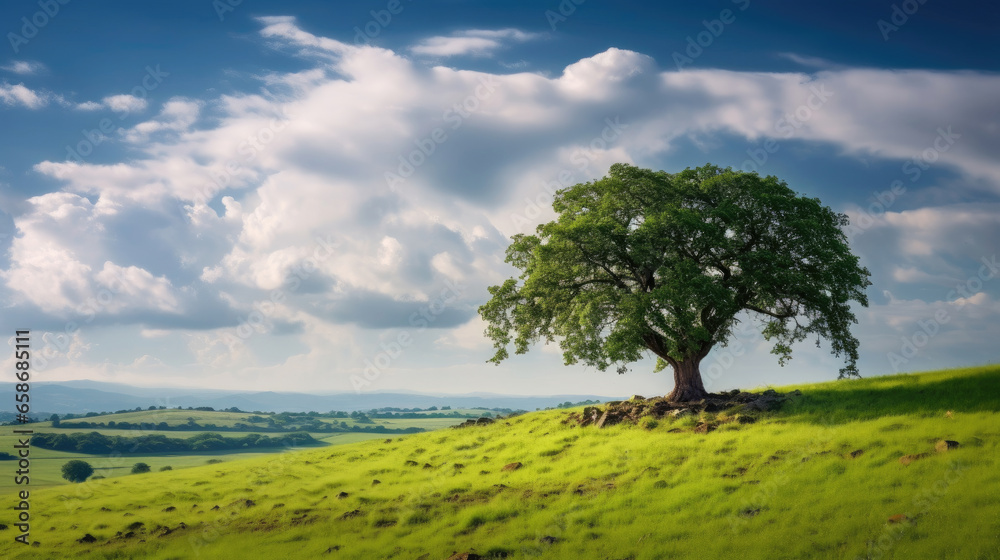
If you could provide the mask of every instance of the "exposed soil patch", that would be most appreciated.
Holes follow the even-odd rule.
[[[697,416],[704,412],[713,413],[732,409],[740,413],[749,413],[778,410],[786,400],[802,395],[798,390],[783,395],[773,390],[767,390],[761,393],[752,393],[736,390],[724,393],[714,393],[699,401],[677,403],[668,401],[665,397],[646,398],[635,396],[626,401],[613,401],[601,406],[586,407],[581,413],[570,413],[563,423],[574,422],[581,426],[595,425],[600,428],[624,422],[638,423],[643,417],[661,418],[668,417],[675,418],[687,415]],[[705,434],[715,429],[716,424],[702,422],[695,430]],[[742,414],[736,418],[742,423],[750,423],[755,420]]]

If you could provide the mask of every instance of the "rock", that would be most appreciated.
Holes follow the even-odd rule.
[[[92,535],[88,533],[78,540],[77,542],[82,543],[91,543],[96,542],[97,539]]]
[[[405,462],[405,466],[411,467],[416,466],[418,466],[418,463],[416,461],[408,460]]]
[[[502,471],[514,471],[519,469],[523,467],[523,464],[520,462],[514,462],[508,464],[503,467],[502,466]]]
[[[581,426],[586,426],[594,423],[597,421],[601,414],[600,408],[595,406],[586,406],[581,414],[579,422]]]
[[[491,424],[495,421],[491,418],[485,417],[481,417],[475,420],[476,425],[486,425]]]
[[[176,510],[176,507],[172,506],[169,506],[162,511],[167,512],[171,512]]]
[[[697,425],[694,429],[694,433],[707,433],[716,429],[717,425],[710,423],[704,423],[704,422]]]
[[[909,519],[905,514],[896,514],[889,517],[888,522],[891,523],[899,523],[905,521]]]
[[[455,470],[460,470],[466,467],[465,466],[464,464],[455,463],[453,466]]]
[[[381,482],[381,481],[377,479],[374,479],[372,482],[372,486],[374,486],[382,483]]]
[[[629,401],[645,401],[646,399],[640,395],[632,395],[629,399]]]
[[[558,540],[557,537],[551,536],[545,536],[540,539],[542,543],[550,544],[554,544]]]
[[[432,469],[433,467],[434,466],[428,463],[425,463],[422,468],[425,469]]]
[[[941,440],[936,443],[935,448],[937,452],[943,452],[960,447],[959,442],[951,440]]]
[[[929,453],[922,453],[918,454],[911,454],[902,456],[899,460],[900,464],[907,465],[915,461],[929,456]]]
[[[864,453],[864,450],[860,449],[852,451],[848,454],[848,458],[854,459],[860,456]]]
[[[629,417],[628,412],[620,409],[608,407],[610,408],[605,411],[596,423],[597,428],[601,428],[611,426],[619,423],[624,419]],[[630,420],[634,421],[639,418],[634,417]]]
[[[346,492],[343,491],[339,493],[337,497],[339,499],[343,499],[348,497],[350,495]]]
[[[483,560],[483,557],[477,554],[470,552],[465,552],[461,553],[455,553],[446,560]]]
[[[216,511],[220,509],[220,506],[216,505],[210,510]]]

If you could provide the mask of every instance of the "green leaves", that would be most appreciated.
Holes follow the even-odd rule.
[[[782,366],[790,356],[792,344],[813,335],[829,338],[834,354],[845,355],[847,363],[840,376],[855,375],[858,341],[849,333],[850,324],[857,322],[849,307],[851,300],[867,305],[868,270],[859,267],[840,228],[847,224],[847,217],[823,206],[818,199],[798,196],[781,180],[709,165],[672,174],[615,163],[605,178],[559,190],[553,204],[559,218],[536,228],[536,235],[515,235],[505,259],[523,273],[489,289],[493,298],[479,309],[497,353],[489,361],[497,363],[508,357],[507,347],[513,342],[516,353],[525,353],[534,342],[558,340],[567,364],[582,362],[604,371],[612,363],[624,364],[638,360],[648,350],[659,357],[657,369],[693,358],[700,360],[713,345],[728,342],[737,312],[748,309],[768,320],[764,332]]]

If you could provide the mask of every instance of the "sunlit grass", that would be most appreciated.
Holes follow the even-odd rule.
[[[0,556],[7,558],[51,558],[90,553],[103,558],[412,558],[445,559],[454,552],[471,551],[493,558],[599,558],[639,560],[677,558],[1000,558],[1000,502],[995,498],[1000,478],[1000,368],[991,367],[796,386],[804,395],[781,411],[763,416],[754,424],[728,423],[705,435],[691,432],[692,421],[661,420],[655,427],[620,425],[600,430],[561,423],[572,409],[537,412],[483,426],[377,440],[32,491],[32,539],[42,543],[37,549],[15,545],[11,511],[6,509]],[[936,454],[933,444],[940,439],[959,440],[961,448]],[[906,467],[898,462],[902,454],[931,453]],[[135,522],[144,523],[134,537],[122,538]],[[87,533],[98,539],[88,544],[75,542]],[[503,471],[505,464],[522,462],[520,470]],[[888,520],[899,513],[908,517],[897,524]]]

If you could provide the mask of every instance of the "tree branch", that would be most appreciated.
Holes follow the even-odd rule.
[[[755,306],[751,305],[745,305],[744,307],[749,310],[755,311],[759,313],[767,315],[780,320],[791,318],[796,316],[796,314],[790,311],[780,314]]]

